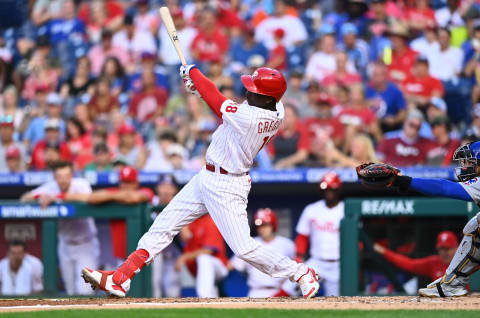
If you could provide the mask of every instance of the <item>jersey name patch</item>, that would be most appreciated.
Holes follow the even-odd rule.
[[[281,123],[282,122],[277,120],[275,121],[269,121],[259,122],[258,125],[258,131],[256,131],[260,134],[262,133],[266,133],[274,131],[278,128]]]

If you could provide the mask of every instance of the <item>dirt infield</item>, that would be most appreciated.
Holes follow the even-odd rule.
[[[115,309],[150,308],[227,308],[238,309],[253,308],[276,309],[361,309],[365,310],[396,309],[463,309],[480,310],[480,296],[472,296],[459,298],[437,299],[432,299],[408,296],[398,296],[394,297],[321,297],[310,300],[294,298],[254,299],[244,298],[226,298],[208,299],[188,298],[172,299],[132,298],[119,299],[101,298],[61,299],[0,299],[0,312],[27,311],[63,309],[98,309],[102,308]]]

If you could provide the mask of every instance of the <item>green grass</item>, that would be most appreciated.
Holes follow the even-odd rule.
[[[124,310],[106,309],[104,310],[62,310],[10,313],[4,313],[0,314],[2,318],[18,317],[39,318],[131,318],[148,318],[152,317],[171,318],[281,318],[306,318],[329,317],[354,318],[358,317],[377,318],[381,317],[396,318],[457,318],[479,318],[479,311],[467,310],[379,310],[372,311],[358,310],[285,310],[270,309],[268,310],[258,309],[246,309],[242,310],[230,309],[128,309]]]

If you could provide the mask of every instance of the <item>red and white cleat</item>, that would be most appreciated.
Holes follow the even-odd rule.
[[[315,272],[312,268],[308,268],[307,272],[305,274],[301,275],[299,279],[296,280],[302,292],[304,298],[307,299],[312,298],[318,293],[320,286],[318,280],[318,278]]]
[[[84,278],[85,282],[90,284],[93,290],[99,289],[103,291],[112,296],[123,298],[127,295],[126,294],[130,288],[130,278],[120,285],[113,282],[113,275],[115,271],[108,271],[94,270],[87,268],[82,268],[82,277]]]

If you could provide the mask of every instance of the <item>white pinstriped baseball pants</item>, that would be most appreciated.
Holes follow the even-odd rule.
[[[250,175],[238,176],[225,175],[203,170],[193,177],[187,185],[183,188],[157,217],[147,233],[143,235],[138,244],[138,249],[146,249],[150,256],[149,261],[163,250],[173,239],[176,234],[184,227],[203,215],[209,213],[226,242],[235,254],[248,263],[265,273],[273,277],[289,278],[291,281],[297,272],[305,272],[305,266],[277,253],[265,246],[261,245],[251,237],[246,210],[251,183]]]

